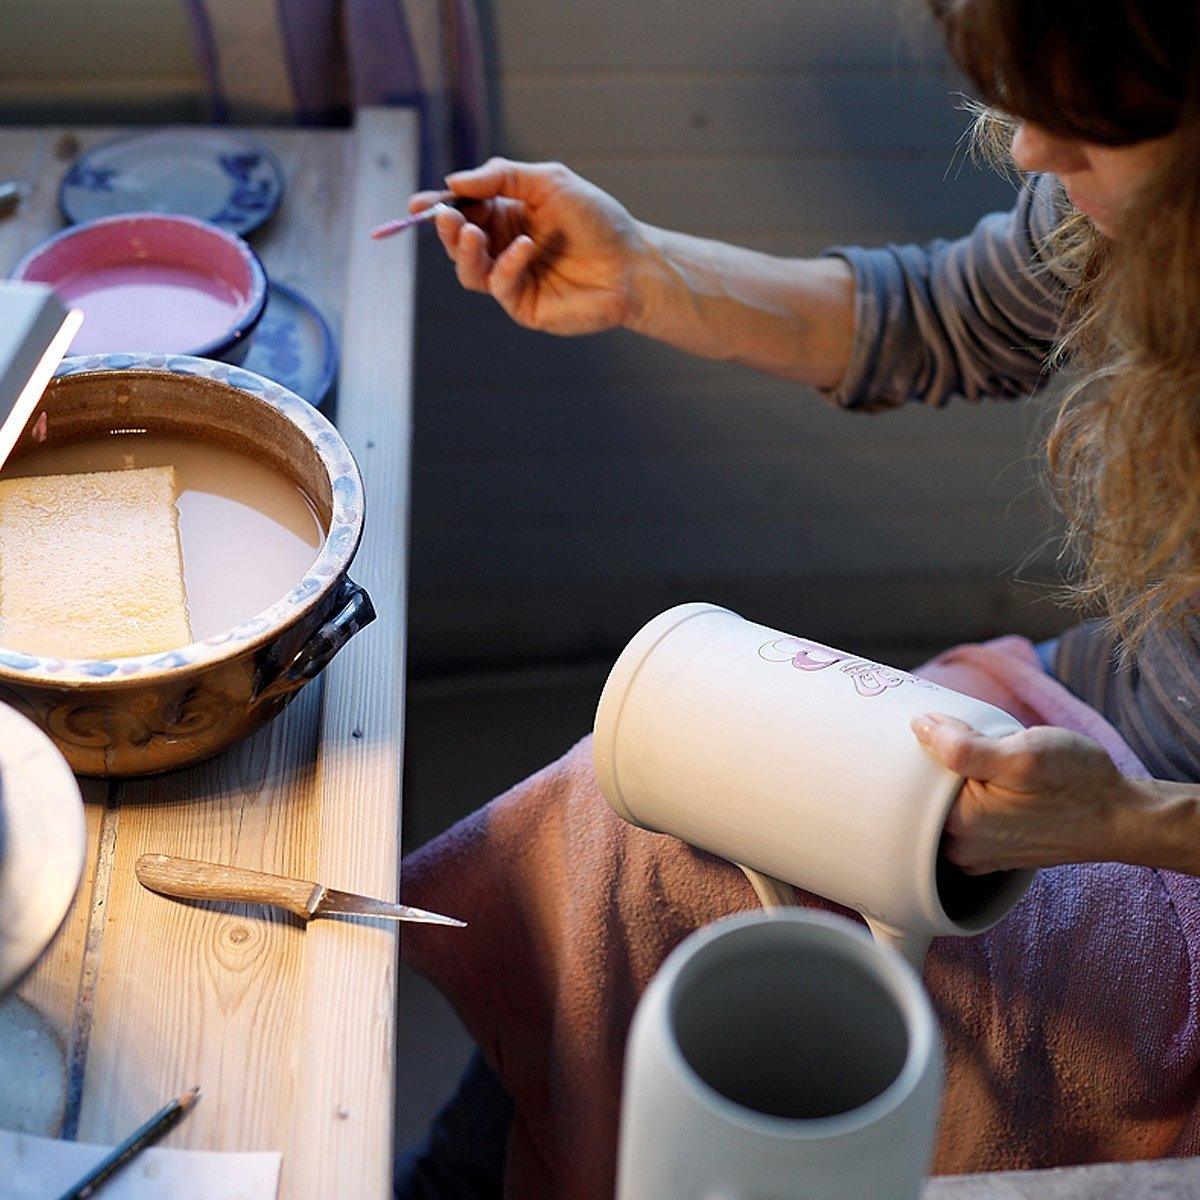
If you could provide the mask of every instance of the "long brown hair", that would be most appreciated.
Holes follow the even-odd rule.
[[[1048,441],[1050,483],[1066,519],[1074,598],[1109,614],[1126,647],[1135,648],[1153,623],[1184,621],[1200,601],[1200,69],[1200,5],[1193,0],[928,0],[943,28],[950,54],[1001,122],[1028,121],[1057,136],[1114,147],[1165,137],[1162,162],[1121,219],[1119,239],[1109,239],[1076,211],[1057,229],[1052,250],[1076,281],[1064,314],[1057,356],[1073,373]]]

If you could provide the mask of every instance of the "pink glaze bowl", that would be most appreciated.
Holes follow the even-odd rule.
[[[69,351],[73,355],[116,353],[188,354],[237,364],[244,360],[267,301],[267,278],[259,259],[243,239],[206,221],[178,215],[143,213],[102,218],[76,225],[42,242],[17,263],[12,279],[49,284],[67,306],[83,310],[84,321]]]

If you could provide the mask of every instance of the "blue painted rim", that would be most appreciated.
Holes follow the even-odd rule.
[[[308,315],[318,330],[321,340],[324,363],[314,397],[310,402],[319,409],[327,398],[337,374],[339,362],[339,352],[330,327],[324,316],[314,303],[292,286],[275,280],[269,280],[268,291],[275,291],[285,296]]]
[[[244,236],[262,227],[275,215],[284,200],[286,192],[286,175],[279,157],[265,144],[232,132],[205,129],[204,136],[227,136],[241,146],[260,154],[269,163],[277,185],[274,202],[269,208],[246,223],[236,226],[217,225],[228,232]],[[147,137],[173,133],[186,137],[189,131],[185,125],[175,129],[169,126],[115,135],[93,145],[67,166],[58,184],[56,202],[59,213],[66,224],[75,225],[85,222],[70,213],[66,203],[67,179],[72,168],[87,161],[90,156],[117,145],[143,140]],[[210,218],[197,216],[193,218],[215,224]],[[156,213],[162,215],[194,216],[190,214]],[[113,212],[112,216],[133,215]]]
[[[233,242],[239,254],[247,264],[250,274],[250,303],[233,327],[219,338],[199,348],[177,352],[198,357],[219,357],[249,335],[257,326],[266,308],[268,287],[267,273],[258,255],[245,239],[233,231],[189,215],[148,212],[131,212],[91,219],[68,227],[53,234],[29,250],[14,266],[8,278],[19,281],[29,264],[52,247],[98,226],[140,220],[181,222],[201,228],[207,233]],[[171,351],[147,351],[138,353],[173,355]],[[121,351],[109,351],[108,353],[128,353]]]

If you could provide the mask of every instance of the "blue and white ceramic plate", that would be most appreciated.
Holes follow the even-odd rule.
[[[70,167],[59,187],[59,208],[69,223],[134,212],[161,212],[198,217],[243,235],[261,226],[277,210],[284,191],[284,171],[275,156],[260,144],[240,134],[225,130],[165,129],[119,136],[90,148]]]
[[[312,303],[290,286],[271,281],[268,288],[267,306],[242,367],[275,381],[318,408],[327,397],[337,370],[337,350],[328,324]]]

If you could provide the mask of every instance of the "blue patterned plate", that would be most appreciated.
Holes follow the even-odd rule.
[[[59,188],[59,207],[65,219],[72,224],[99,217],[146,211],[188,215],[204,219],[242,235],[261,226],[277,209],[284,191],[284,171],[275,156],[260,144],[237,133],[222,130],[166,129],[123,135],[92,147],[69,168]]]
[[[319,407],[327,397],[337,370],[337,351],[330,329],[319,311],[305,297],[289,286],[273,281],[268,286],[267,306],[242,367],[276,382],[305,399],[315,407]]]

